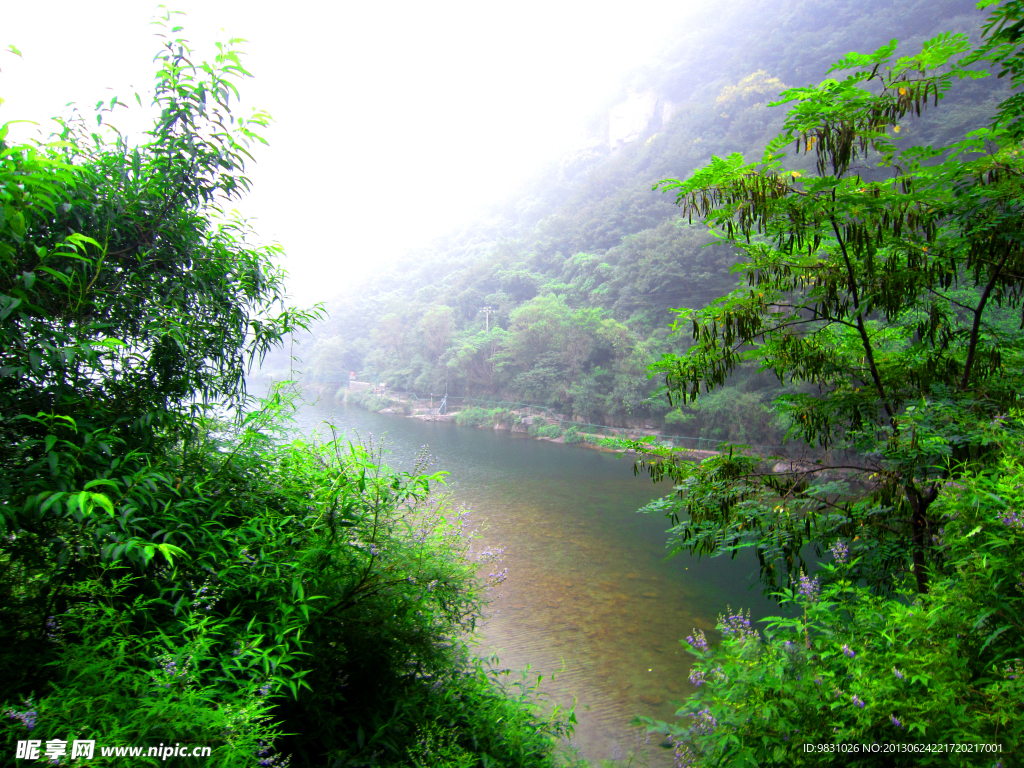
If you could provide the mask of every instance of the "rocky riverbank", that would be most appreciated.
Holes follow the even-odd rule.
[[[595,430],[596,425],[581,424],[548,410],[533,407],[505,408],[463,407],[456,411],[439,413],[440,398],[436,398],[432,401],[400,399],[401,395],[369,384],[355,387],[338,389],[335,395],[336,399],[379,413],[433,422],[447,422],[480,429],[505,430],[538,440],[561,444],[575,445],[598,451],[633,454],[637,452],[608,445],[609,437],[632,440],[661,436],[658,430],[623,427],[597,427],[601,432]],[[713,451],[681,448],[680,452],[698,462],[717,453]]]

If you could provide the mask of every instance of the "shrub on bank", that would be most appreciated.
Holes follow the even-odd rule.
[[[534,423],[528,428],[528,433],[531,437],[540,438],[559,438],[562,434],[562,429],[558,424],[540,423]]]
[[[471,406],[454,414],[453,417],[456,423],[462,426],[483,427],[493,428],[498,423],[511,421],[511,415],[507,409],[499,408],[489,409],[477,406]]]
[[[585,436],[580,433],[578,426],[570,425],[562,433],[567,444],[571,444],[583,442]]]
[[[357,391],[349,391],[346,396],[346,401],[366,410],[373,412],[378,412],[387,408],[393,408],[401,406],[398,402],[374,393],[372,389],[366,389]]]
[[[274,404],[250,416],[242,432],[229,438],[225,425],[209,425],[195,442],[164,453],[125,457],[116,441],[106,438],[120,470],[103,485],[103,498],[83,508],[72,495],[35,493],[4,551],[1,663],[5,710],[23,716],[6,719],[1,727],[9,747],[30,735],[95,739],[101,744],[184,743],[210,745],[221,765],[251,765],[257,752],[288,755],[295,765],[408,765],[438,722],[450,747],[477,760],[485,753],[502,765],[555,765],[557,742],[571,724],[561,713],[542,715],[534,690],[509,697],[503,674],[473,658],[465,643],[487,602],[487,583],[504,580],[490,556],[472,556],[469,513],[434,493],[439,476],[389,471],[375,450],[336,441],[280,443],[271,440]],[[112,548],[118,559],[103,558],[106,541],[138,541]],[[85,447],[78,458],[97,462],[101,449]],[[78,467],[69,463],[57,467],[70,484]],[[62,564],[81,576],[64,582]],[[492,572],[482,583],[475,574],[480,565]]]
[[[943,525],[935,542],[945,562],[928,594],[903,593],[892,599],[875,595],[849,577],[862,555],[861,541],[838,541],[832,547],[833,560],[812,579],[805,575],[794,589],[781,594],[782,603],[795,609],[791,617],[770,617],[759,632],[740,611],[720,618],[721,646],[712,648],[708,638],[696,631],[686,641],[696,659],[690,679],[699,689],[679,712],[680,724],[641,720],[672,741],[678,762],[684,765],[875,766],[1018,765],[1024,746],[1024,621],[1024,453],[1017,434],[1006,434],[1003,466],[947,481],[936,503]],[[876,753],[840,751],[836,745],[881,745]],[[939,752],[928,745],[947,745]]]

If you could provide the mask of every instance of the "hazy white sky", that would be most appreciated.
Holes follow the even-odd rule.
[[[271,146],[258,148],[251,172],[255,190],[239,208],[256,219],[259,233],[286,246],[291,291],[302,303],[327,299],[346,280],[471,219],[481,207],[508,196],[529,175],[577,141],[588,119],[616,93],[624,77],[662,48],[697,0],[650,0],[644,3],[554,0],[543,2],[338,2],[330,4],[178,0],[168,5],[187,14],[181,23],[200,58],[213,52],[212,41],[229,36],[246,38],[247,68],[256,76],[241,86],[245,103],[270,111],[276,122],[264,133]],[[21,119],[44,121],[74,100],[85,108],[116,93],[124,100],[149,89],[159,41],[148,24],[156,12],[155,2],[62,1],[6,6],[0,24],[0,46],[17,45],[24,58],[0,53],[0,122]]]

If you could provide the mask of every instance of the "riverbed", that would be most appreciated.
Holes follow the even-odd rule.
[[[711,630],[727,605],[752,608],[755,619],[771,610],[756,584],[756,559],[699,559],[683,554],[667,559],[665,517],[635,514],[646,503],[672,490],[635,475],[629,458],[570,445],[555,444],[497,430],[471,428],[374,413],[327,398],[303,407],[297,425],[306,433],[329,421],[352,438],[386,440],[388,463],[400,470],[411,470],[415,453],[425,444],[436,461],[432,469],[449,472],[448,487],[456,502],[469,504],[484,546],[504,546],[508,576],[478,637],[480,655],[498,654],[502,666],[555,678],[542,685],[552,701],[565,706],[576,700],[577,727],[573,741],[590,762],[625,754],[636,747],[637,729],[629,723],[638,714],[670,721],[678,703],[695,690],[688,680],[691,658],[679,641],[695,628]],[[650,743],[651,766],[672,764],[668,753]]]

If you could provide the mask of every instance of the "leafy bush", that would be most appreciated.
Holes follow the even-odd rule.
[[[576,425],[569,425],[562,433],[567,444],[572,444],[582,442],[584,439]]]
[[[373,389],[365,389],[360,391],[350,392],[347,396],[347,401],[357,406],[373,412],[378,412],[386,408],[390,408],[398,406],[398,402],[374,393]]]
[[[549,438],[556,439],[562,435],[562,429],[558,424],[540,423],[534,423],[528,428],[528,433],[531,437],[540,438]]]
[[[493,554],[470,557],[469,514],[431,493],[434,476],[391,473],[369,449],[335,442],[279,444],[267,435],[284,403],[278,396],[263,410],[250,415],[236,439],[208,434],[188,454],[143,455],[132,482],[107,496],[140,539],[157,529],[173,562],[139,544],[139,562],[107,559],[87,546],[71,560],[98,569],[96,578],[70,586],[54,582],[56,562],[39,562],[33,574],[66,609],[51,613],[15,571],[5,577],[3,661],[7,707],[17,710],[30,699],[41,731],[73,734],[107,743],[139,743],[155,739],[213,745],[227,764],[249,765],[256,750],[274,741],[299,764],[316,764],[325,755],[349,765],[402,763],[422,727],[443,721],[451,742],[477,756],[481,750],[508,765],[540,765],[552,762],[556,738],[569,726],[560,716],[539,718],[534,695],[528,691],[511,700],[496,683],[498,676],[472,659],[461,637],[480,619],[487,591],[475,578],[476,562],[492,562]],[[47,508],[56,534],[74,523],[76,510],[59,499]],[[25,525],[13,537],[11,559],[40,547],[37,533]],[[80,522],[92,536],[106,529],[107,516],[98,502]],[[80,714],[92,696],[103,700],[86,728]],[[132,519],[129,513],[144,501],[151,505],[147,520]],[[5,726],[9,740],[25,732],[17,722]],[[114,679],[119,681],[116,695],[99,695]],[[173,477],[178,467],[190,467],[190,473]]]
[[[1024,523],[1024,452],[1018,434],[1005,434],[1007,451],[999,468],[946,482],[935,504],[944,524],[938,542],[946,562],[928,594],[904,593],[896,598],[882,598],[849,578],[866,547],[862,539],[832,545],[833,560],[813,580],[805,575],[794,589],[780,593],[782,604],[794,608],[788,616],[768,618],[762,635],[740,611],[720,619],[721,647],[712,649],[703,633],[695,631],[686,641],[696,660],[690,679],[700,689],[679,712],[683,725],[643,720],[651,729],[671,737],[679,762],[689,765],[995,765],[1013,766],[1024,748]],[[822,753],[816,745],[895,744],[896,753]],[[999,745],[995,753],[928,752],[928,744]]]
[[[684,412],[682,408],[677,408],[665,414],[664,419],[666,425],[671,425],[677,427],[687,427],[695,422],[698,418],[696,414]]]
[[[232,44],[221,47],[214,63],[196,64],[184,40],[170,39],[159,61],[156,100],[162,115],[148,142],[136,147],[70,122],[56,145],[9,146],[0,127],[0,414],[0,670],[0,743],[10,751],[18,739],[95,739],[102,747],[177,743],[210,746],[218,765],[408,765],[431,727],[440,727],[450,749],[509,766],[554,765],[556,742],[572,725],[562,712],[541,716],[534,689],[510,697],[501,675],[471,658],[466,642],[503,570],[478,580],[477,568],[497,562],[493,551],[471,556],[468,514],[434,492],[440,476],[423,474],[423,455],[412,473],[396,473],[382,465],[378,448],[325,440],[286,442],[285,422],[292,400],[280,387],[256,407],[245,391],[245,366],[313,319],[313,313],[273,308],[284,299],[282,276],[270,263],[277,250],[251,247],[245,222],[223,221],[219,206],[247,187],[243,162],[263,116],[232,118],[226,101],[244,72]],[[98,754],[90,765],[124,763]]]
[[[492,427],[496,424],[508,418],[508,411],[501,408],[488,409],[477,406],[471,406],[454,414],[454,419],[456,423],[463,426],[486,427]]]

